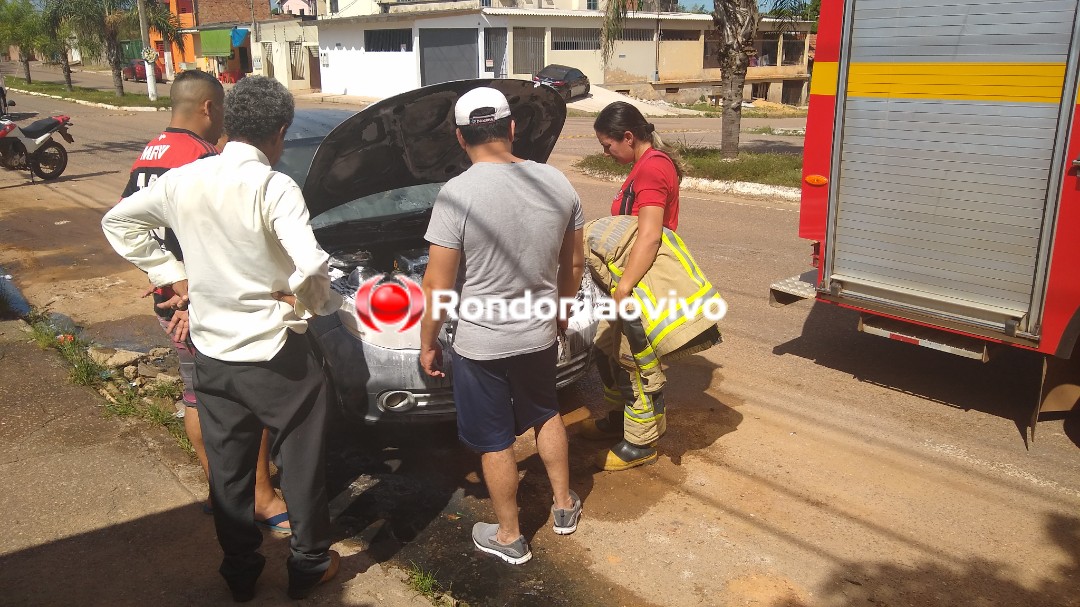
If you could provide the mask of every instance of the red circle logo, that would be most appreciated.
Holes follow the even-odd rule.
[[[410,304],[409,297],[404,287],[395,283],[384,283],[376,287],[371,294],[371,310],[374,317],[384,324],[394,324],[404,319],[409,312]]]
[[[377,332],[387,327],[394,327],[399,333],[408,330],[419,322],[423,314],[425,299],[420,285],[404,276],[395,275],[383,283],[384,275],[378,275],[366,281],[359,286],[355,296],[355,304],[357,317],[363,325]]]

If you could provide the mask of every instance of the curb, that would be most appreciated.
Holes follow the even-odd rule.
[[[122,106],[93,102],[36,92],[20,89],[8,87],[10,91],[28,95],[62,100],[92,107],[114,110],[121,110],[143,112],[170,111],[170,107],[159,108],[155,107],[135,106]]]
[[[777,199],[794,202],[801,201],[801,188],[771,185],[749,182],[709,180],[700,178],[686,177],[679,186],[684,189],[715,194],[734,194],[745,198],[762,199]],[[588,176],[611,182],[620,183],[625,180],[625,176],[608,174],[600,171],[579,168],[577,170]]]

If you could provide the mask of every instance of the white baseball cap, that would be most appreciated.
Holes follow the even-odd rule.
[[[457,99],[455,107],[455,123],[460,126],[491,123],[503,118],[511,116],[509,105],[504,95],[498,90],[488,87],[479,87],[469,91]]]

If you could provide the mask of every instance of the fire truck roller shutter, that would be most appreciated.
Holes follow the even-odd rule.
[[[834,220],[825,277],[840,284],[847,295],[929,311],[941,311],[1004,331],[1031,328],[1026,322],[1039,310],[1039,289],[1047,251],[1043,233],[1061,187],[1059,126],[1073,111],[1075,92],[1064,90],[1078,0],[1030,0],[992,4],[979,0],[952,0],[946,3],[849,0],[851,29],[845,42],[850,58],[843,100],[842,128],[835,130],[834,153],[838,153],[839,179],[833,179]]]

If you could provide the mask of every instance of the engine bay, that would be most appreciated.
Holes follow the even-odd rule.
[[[356,293],[361,284],[380,275],[389,276],[402,276],[420,285],[427,267],[429,255],[427,248],[411,248],[402,250],[394,250],[362,249],[337,251],[330,255],[329,263],[330,269],[331,287],[348,300],[354,301]]]

